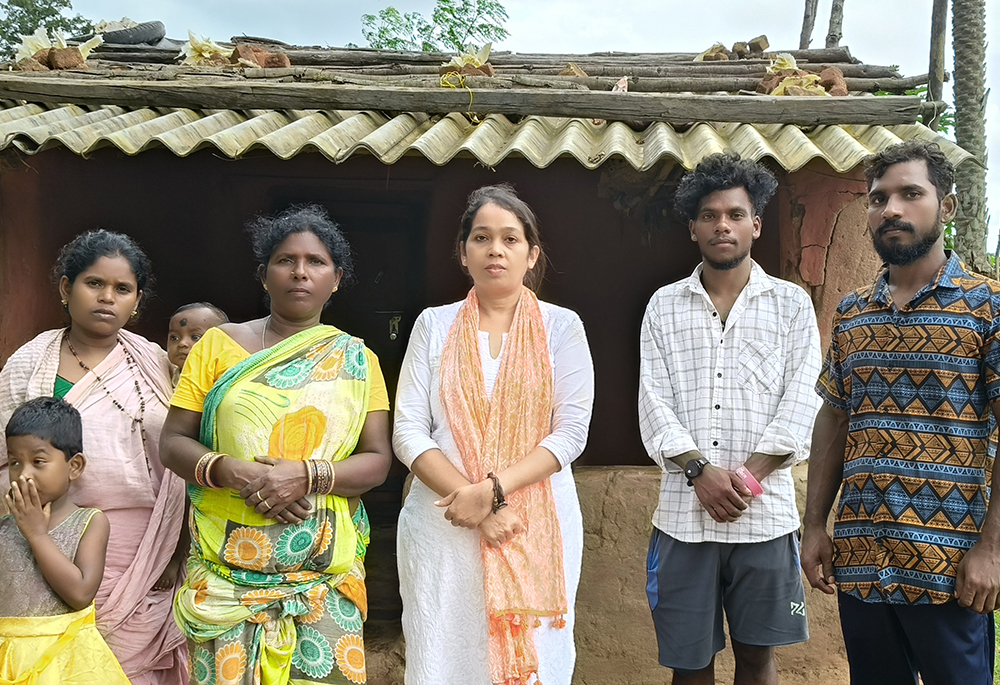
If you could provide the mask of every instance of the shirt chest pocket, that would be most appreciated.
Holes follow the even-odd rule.
[[[781,380],[781,376],[778,364],[778,351],[775,346],[759,340],[744,340],[740,342],[738,378],[741,385],[752,391],[760,393],[775,393],[779,391]]]

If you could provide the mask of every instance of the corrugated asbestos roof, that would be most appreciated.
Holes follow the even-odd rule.
[[[522,157],[542,169],[561,156],[571,156],[588,169],[597,168],[605,161],[619,156],[637,170],[648,170],[667,157],[690,169],[708,154],[730,150],[754,160],[769,156],[788,171],[796,171],[813,159],[822,158],[838,173],[853,169],[866,155],[907,139],[937,140],[954,165],[972,157],[967,152],[921,125],[872,126],[830,125],[807,130],[794,125],[696,124],[680,133],[666,123],[655,123],[638,132],[618,121],[596,125],[588,119],[529,116],[516,123],[501,115],[490,115],[477,125],[458,113],[442,116],[408,113],[392,117],[370,111],[131,109],[115,106],[88,108],[71,105],[55,107],[27,103],[0,109],[0,149],[13,147],[31,155],[60,145],[81,156],[111,145],[132,156],[150,149],[165,148],[182,157],[207,147],[234,159],[261,148],[284,160],[303,152],[319,152],[337,164],[356,154],[369,154],[390,165],[406,155],[420,155],[439,166],[456,157],[473,158],[490,167],[510,156]]]

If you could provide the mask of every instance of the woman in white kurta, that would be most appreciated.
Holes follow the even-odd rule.
[[[442,360],[451,328],[469,301],[478,303],[478,353],[486,397],[494,397],[503,360],[510,347],[509,333],[519,301],[538,301],[523,294],[522,280],[531,286],[542,278],[540,246],[533,213],[508,186],[482,188],[471,195],[459,242],[460,258],[476,284],[468,300],[425,310],[415,322],[399,380],[393,441],[396,455],[416,474],[400,515],[397,536],[400,588],[404,606],[402,619],[406,645],[406,685],[452,683],[487,685],[498,680],[491,673],[482,540],[497,548],[520,535],[521,521],[507,509],[492,512],[494,488],[491,479],[469,479],[442,397]],[[506,495],[549,481],[558,527],[566,605],[562,620],[543,618],[533,631],[538,666],[529,679],[547,685],[570,685],[576,660],[573,636],[575,595],[579,579],[583,544],[582,519],[570,464],[585,447],[593,400],[593,366],[582,323],[574,312],[548,303],[537,302],[551,374],[551,419],[544,438],[512,465],[495,474]]]

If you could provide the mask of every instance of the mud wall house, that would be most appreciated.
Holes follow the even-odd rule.
[[[458,220],[468,193],[483,184],[510,181],[539,216],[551,269],[541,297],[576,310],[585,321],[596,367],[597,395],[589,445],[576,467],[587,532],[583,578],[578,601],[578,682],[634,682],[661,679],[645,600],[644,553],[658,481],[638,437],[636,407],[639,325],[645,304],[655,288],[690,274],[700,255],[671,208],[677,180],[708,154],[728,150],[766,163],[780,179],[779,193],[768,207],[754,257],[768,272],[798,283],[811,292],[824,335],[839,297],[872,277],[876,267],[867,236],[865,186],[858,166],[866,155],[906,139],[937,140],[954,163],[970,156],[917,122],[921,101],[910,97],[870,97],[872,90],[901,92],[922,80],[901,78],[892,68],[861,64],[845,49],[794,52],[801,69],[839,68],[849,97],[784,97],[749,95],[767,75],[768,55],[732,62],[693,62],[688,54],[493,55],[494,76],[471,75],[442,88],[438,67],[447,56],[366,51],[285,49],[290,66],[278,69],[176,66],[174,50],[109,48],[92,54],[87,70],[3,73],[0,85],[0,361],[41,330],[63,324],[50,272],[59,247],[80,231],[100,226],[132,234],[153,258],[158,292],[135,330],[163,345],[168,314],[181,303],[209,299],[239,321],[265,314],[243,225],[252,217],[304,202],[319,202],[345,229],[356,255],[358,282],[335,298],[328,320],[365,339],[380,358],[392,393],[412,323],[422,308],[461,299],[470,286],[453,257]],[[370,682],[393,682],[401,665],[393,535],[405,473],[397,463],[386,485],[366,497],[376,531],[368,560],[371,612],[368,630]],[[837,652],[837,622],[820,623],[832,607],[816,603],[813,647],[790,649],[782,664],[811,669],[808,648]],[[630,76],[628,93],[608,92],[623,74]]]

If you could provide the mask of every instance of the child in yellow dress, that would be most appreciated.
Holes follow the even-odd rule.
[[[130,682],[95,626],[94,599],[103,576],[110,526],[108,518],[97,509],[80,509],[69,500],[70,484],[81,475],[87,462],[82,452],[82,425],[79,411],[59,398],[43,397],[25,403],[14,412],[5,430],[11,486],[3,499],[9,514],[0,518],[0,634],[0,685],[126,685]]]

